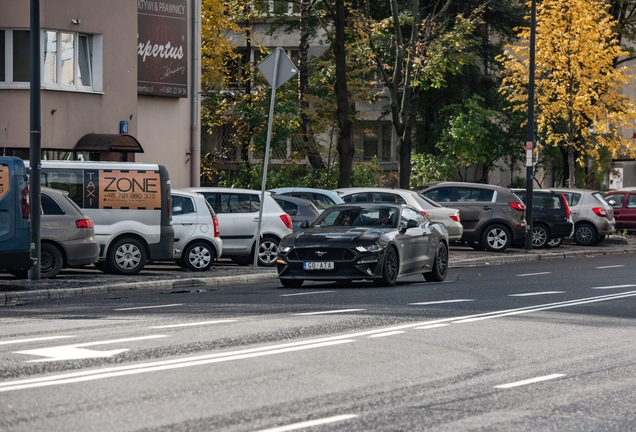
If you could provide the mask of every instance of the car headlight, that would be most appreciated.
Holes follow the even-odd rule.
[[[289,246],[279,246],[278,251],[282,253],[286,253],[292,248]]]
[[[360,252],[377,252],[382,251],[384,247],[382,245],[378,244],[372,244],[374,245],[362,246],[357,246],[356,249]]]

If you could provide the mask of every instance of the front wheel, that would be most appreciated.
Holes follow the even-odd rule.
[[[482,243],[486,249],[492,252],[502,252],[506,250],[509,246],[512,240],[511,235],[506,227],[500,224],[494,224],[486,229],[483,235],[481,244]]]
[[[393,247],[388,247],[385,254],[382,270],[382,279],[374,279],[374,284],[379,287],[394,286],[396,282],[398,273],[399,265],[399,261],[397,253]]]
[[[280,282],[284,287],[289,288],[300,288],[302,285],[304,281],[303,280],[291,279],[280,279]]]
[[[448,272],[449,255],[447,246],[442,242],[438,243],[436,254],[434,260],[432,271],[423,274],[426,281],[431,282],[441,282],[445,280]]]
[[[208,271],[214,262],[215,253],[211,246],[203,242],[194,242],[187,246],[181,258],[182,266],[192,271]]]
[[[137,274],[146,266],[147,256],[145,248],[140,241],[133,238],[123,238],[113,243],[109,248],[107,256],[107,262],[109,267],[115,273],[123,275],[133,275]]]
[[[550,248],[555,248],[561,246],[561,245],[563,242],[563,238],[552,238],[554,239],[550,239],[547,243],[547,247]]]
[[[42,278],[54,278],[61,270],[63,266],[63,259],[62,254],[58,247],[49,243],[42,243],[41,248],[41,258],[40,273]]]

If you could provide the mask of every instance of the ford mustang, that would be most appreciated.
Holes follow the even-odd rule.
[[[302,230],[284,237],[280,242],[276,261],[279,279],[284,287],[300,287],[305,280],[330,281],[372,280],[378,286],[394,286],[398,277],[420,273],[428,282],[443,281],[447,276],[449,255],[447,231],[443,225],[431,223],[427,217],[409,205],[383,204],[339,205],[325,210],[311,225],[305,222],[301,225]]]

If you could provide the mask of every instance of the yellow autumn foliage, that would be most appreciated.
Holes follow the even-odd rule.
[[[229,32],[238,31],[238,26],[232,18],[232,2],[225,2],[221,0],[202,0],[201,13],[201,18],[202,82],[212,87],[219,85],[223,82],[226,61],[233,56],[234,49],[230,41],[224,36]]]
[[[602,0],[543,0],[537,3],[537,15],[535,55],[535,100],[536,122],[542,145],[548,145],[565,147],[579,155],[577,162],[583,165],[588,156],[600,163],[603,153],[609,153],[614,159],[621,155],[636,157],[636,147],[630,133],[626,138],[621,132],[633,130],[636,119],[636,108],[633,101],[623,94],[624,90],[635,76],[632,68],[615,67],[615,61],[628,54],[620,47],[614,28],[616,24],[608,12],[608,4]],[[515,110],[527,111],[528,93],[530,27],[518,28],[519,43],[507,46],[507,55],[497,58],[504,64],[504,75],[501,90],[513,104]]]

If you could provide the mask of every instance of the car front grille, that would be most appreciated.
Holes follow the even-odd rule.
[[[330,261],[351,260],[356,256],[350,250],[342,248],[298,248],[291,251],[288,257],[292,260],[315,261]]]

